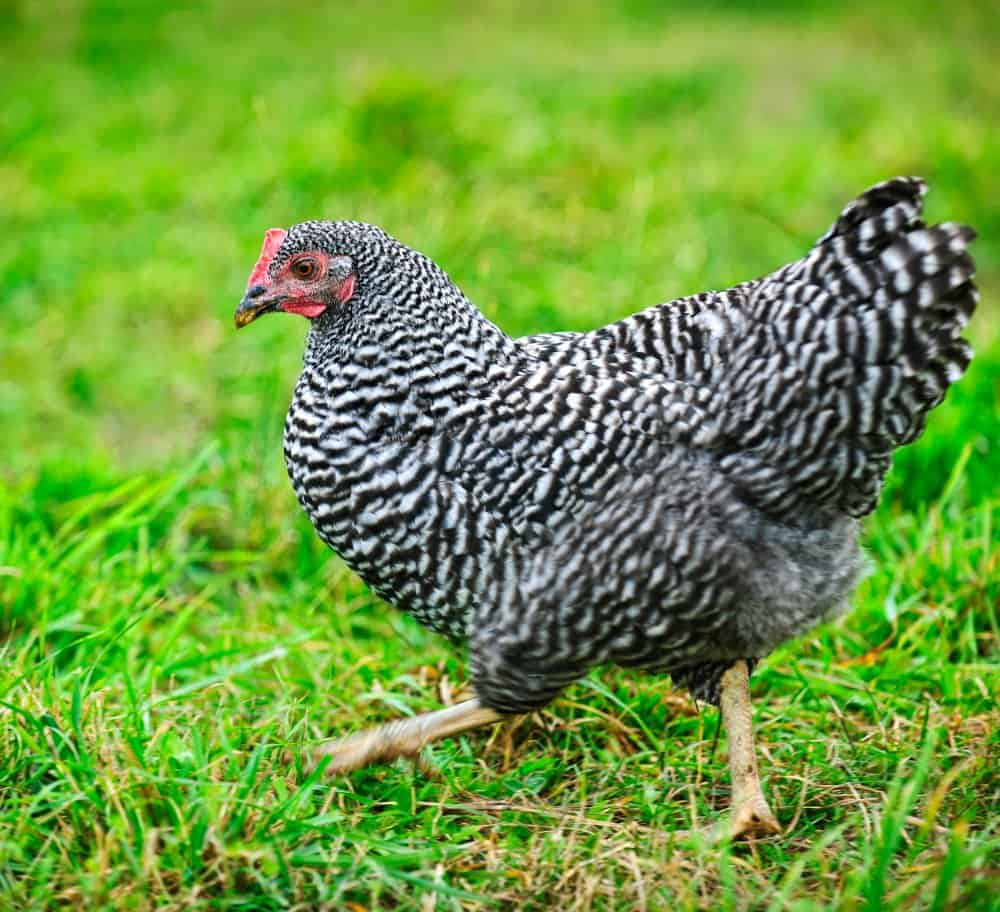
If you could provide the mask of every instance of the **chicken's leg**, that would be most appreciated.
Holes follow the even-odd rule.
[[[470,699],[451,707],[395,721],[330,742],[317,750],[317,760],[329,755],[332,759],[325,770],[330,773],[346,773],[371,765],[390,762],[400,757],[415,757],[426,744],[469,730],[497,722],[504,718],[501,714],[482,705],[478,699]]]
[[[779,834],[781,829],[764,796],[759,779],[752,728],[748,667],[745,661],[739,660],[724,673],[721,679],[720,708],[727,733],[732,784],[731,814],[728,826],[730,835],[735,838],[747,835]]]

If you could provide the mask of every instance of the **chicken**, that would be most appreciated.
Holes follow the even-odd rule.
[[[899,177],[873,187],[852,203],[806,256],[756,281],[655,306],[597,331],[511,338],[482,315],[438,265],[375,227],[364,223],[312,221],[269,231],[235,318],[238,328],[271,310],[302,314],[311,320],[304,362],[285,425],[285,460],[297,497],[319,534],[377,594],[431,628],[467,646],[474,700],[337,741],[326,747],[332,769],[342,772],[416,752],[427,742],[543,707],[586,670],[606,662],[667,674],[701,700],[720,706],[729,741],[733,796],[729,830],[734,836],[780,832],[758,781],[751,725],[748,673],[774,648],[844,610],[862,571],[858,521],[875,508],[894,449],[919,437],[928,414],[965,370],[972,353],[960,334],[976,304],[970,229],[950,222],[927,228],[920,219],[924,182]]]

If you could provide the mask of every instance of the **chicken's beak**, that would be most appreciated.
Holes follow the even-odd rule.
[[[260,284],[248,288],[235,313],[235,325],[237,329],[244,327],[262,315],[279,309],[280,302],[284,300],[284,296],[268,296],[266,286]]]

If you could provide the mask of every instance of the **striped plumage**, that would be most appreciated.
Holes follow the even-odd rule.
[[[857,521],[875,507],[894,448],[911,441],[971,358],[960,332],[976,304],[969,228],[949,223],[928,228],[919,220],[924,182],[903,177],[876,186],[852,203],[806,257],[753,282],[656,306],[601,330],[512,339],[484,318],[440,268],[375,227],[353,222],[305,222],[280,235],[256,269],[248,300],[282,277],[301,252],[320,252],[338,271],[338,295],[311,324],[305,358],[285,428],[285,459],[296,494],[320,535],[382,597],[437,631],[468,644],[472,681],[481,702],[503,713],[536,709],[593,665],[609,661],[669,673],[703,699],[717,700],[720,675],[735,659],[757,659],[842,608],[862,570]]]

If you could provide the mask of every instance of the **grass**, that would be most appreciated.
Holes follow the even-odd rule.
[[[1000,309],[1000,90],[991,10],[976,2],[846,5],[771,3],[441,4],[116,4],[68,0],[55,4],[3,4],[0,62],[9,87],[0,110],[0,289],[0,908],[231,909],[991,909],[1000,883],[997,606],[1000,601]],[[329,781],[303,768],[302,755],[318,739],[455,698],[466,682],[461,655],[375,599],[319,544],[294,502],[280,460],[280,426],[301,352],[302,324],[274,317],[235,337],[230,319],[265,228],[311,217],[360,217],[383,225],[441,261],[488,314],[513,332],[591,327],[662,299],[755,276],[800,254],[856,191],[899,172],[930,179],[929,217],[976,224],[983,305],[969,332],[979,356],[917,445],[901,452],[866,540],[874,564],[847,618],[777,652],[753,679],[766,787],[789,835],[751,845],[715,846],[698,834],[726,806],[728,777],[716,720],[660,679],[598,670],[542,713],[491,732],[434,745],[422,770],[404,764]]]

